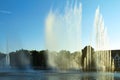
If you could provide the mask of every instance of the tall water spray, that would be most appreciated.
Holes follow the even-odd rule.
[[[46,18],[46,26],[45,30],[46,34],[46,48],[50,50],[56,51],[63,50],[76,51],[80,51],[81,53],[81,29],[82,11],[82,6],[80,2],[79,6],[77,2],[75,2],[74,5],[69,3],[67,3],[66,7],[65,7],[63,12],[59,12],[59,10],[54,11],[54,10],[51,9],[47,17]],[[79,57],[80,59],[76,58],[79,56],[81,56],[79,53],[73,60],[71,57],[67,58],[58,54],[55,54],[58,52],[49,52],[48,57],[48,63],[51,67],[59,69],[72,69],[70,68],[79,69],[83,68],[82,69],[86,71],[93,70],[94,67],[98,72],[99,71],[113,71],[114,65],[114,60],[112,60],[111,56],[111,52],[109,49],[109,38],[107,34],[107,28],[105,27],[103,18],[98,7],[96,10],[95,14],[94,25],[95,33],[92,35],[96,38],[94,39],[95,43],[95,53],[94,50],[89,46],[87,46],[86,55],[85,57]],[[82,58],[84,58],[82,67],[81,67],[81,63],[79,66],[78,62],[80,63],[80,60],[82,60]],[[61,63],[59,62],[62,61]],[[69,53],[68,51],[67,53]],[[83,55],[85,54],[81,54]],[[63,52],[64,54],[64,51]],[[94,66],[93,65],[94,63]]]
[[[109,38],[107,34],[107,28],[105,27],[103,18],[100,12],[99,7],[96,9],[94,23],[94,32],[93,36],[96,38],[93,39],[95,43],[95,51],[89,46],[86,47],[86,54],[85,52],[86,56],[84,57],[84,61],[83,70],[86,71],[94,71],[92,70],[99,71],[113,71],[114,69],[114,61],[111,57],[111,51],[109,49]]]
[[[9,68],[10,68],[10,58],[8,50],[9,52],[9,46],[8,39],[7,37],[6,48],[6,67]]]
[[[97,70],[104,71],[112,71],[112,65],[113,67],[112,63],[111,52],[109,49],[109,38],[107,34],[107,29],[104,24],[104,20],[100,12],[99,7],[96,9],[94,22],[95,34],[95,42],[96,48],[95,46],[96,54],[96,66]]]
[[[81,51],[81,27],[82,11],[82,7],[81,3],[74,2],[74,4],[72,4],[68,2],[64,8],[63,10],[64,10],[63,12],[59,12],[59,10],[53,10],[51,9],[46,18],[46,26],[45,30],[46,34],[46,47],[47,49],[57,51],[62,50],[77,51]],[[58,56],[56,55],[48,55],[48,62],[49,60],[48,64],[53,67],[56,67],[55,59],[54,57]]]

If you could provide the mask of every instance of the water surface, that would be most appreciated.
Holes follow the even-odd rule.
[[[116,73],[100,72],[58,72],[42,71],[9,71],[7,72],[0,72],[0,80],[120,80],[120,73]]]

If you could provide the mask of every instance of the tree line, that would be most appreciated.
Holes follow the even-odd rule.
[[[32,51],[22,49],[20,50],[15,51],[17,52],[10,52],[9,55],[9,64],[11,68],[24,69],[29,68],[36,69],[34,70],[38,69],[45,70],[54,68],[50,63],[49,65],[49,61],[53,59],[52,58],[54,58],[54,63],[56,66],[54,67],[57,67],[61,69],[65,69],[69,67],[70,67],[71,62],[74,61],[79,64],[82,64],[80,63],[81,59],[80,61],[81,57],[80,59],[81,55],[79,51],[78,51],[71,53],[70,51],[62,50],[58,52],[54,51],[44,50],[39,51],[35,50],[30,50]],[[0,52],[0,66],[5,66],[6,60],[6,56],[9,54],[5,54]],[[50,60],[50,58],[49,55],[53,56]]]

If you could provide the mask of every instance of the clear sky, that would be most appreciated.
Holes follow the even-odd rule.
[[[45,19],[51,8],[53,9],[57,9],[62,10],[64,6],[65,8],[66,2],[67,0],[0,0],[0,51],[2,52],[6,52],[6,43],[8,38],[9,47],[9,51],[13,51],[21,48],[30,50],[33,49],[39,50],[46,49],[45,46],[45,27],[44,23]],[[110,45],[112,49],[120,49],[120,42],[119,44],[120,38],[119,39],[120,29],[120,0],[78,0],[78,2],[81,2],[82,6],[82,47],[83,47],[88,44],[89,44],[90,36],[92,35],[90,35],[93,29],[93,26],[95,11],[98,6],[100,7],[100,11],[102,14],[103,15],[105,24],[108,30],[108,34],[110,39]],[[70,1],[75,1],[73,0],[68,0]]]

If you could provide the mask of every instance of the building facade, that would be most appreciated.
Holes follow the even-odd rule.
[[[109,50],[95,51],[94,48],[93,48],[90,46],[86,46],[82,51],[82,66],[84,71],[120,71],[120,50]]]

